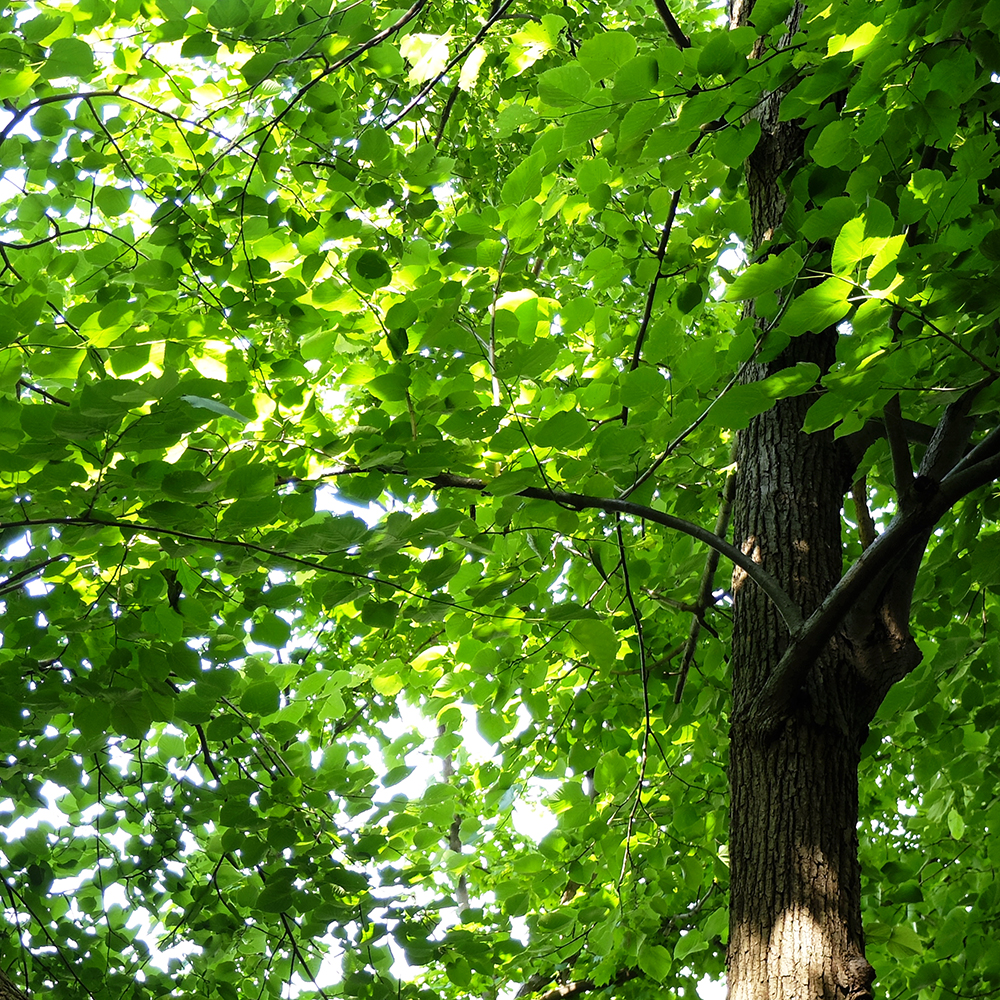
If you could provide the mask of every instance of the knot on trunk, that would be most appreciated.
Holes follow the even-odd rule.
[[[855,956],[848,961],[841,978],[841,986],[846,1000],[870,1000],[873,996],[872,985],[875,978],[875,969],[863,956]]]

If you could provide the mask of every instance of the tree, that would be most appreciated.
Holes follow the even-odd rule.
[[[1000,260],[999,3],[753,4],[582,3],[271,3],[261,0],[11,3],[3,19],[2,461],[4,570],[0,718],[6,939],[0,993],[82,997],[660,996],[727,973],[734,998],[986,995],[999,990],[996,616],[1000,583],[997,264]],[[516,821],[531,802],[552,820],[540,841]]]

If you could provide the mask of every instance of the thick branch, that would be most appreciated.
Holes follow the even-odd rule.
[[[992,384],[995,379],[990,375],[968,389],[954,402],[947,407],[933,434],[919,468],[919,475],[940,481],[950,470],[957,470],[960,462],[968,448],[974,422],[969,416],[971,405],[982,390]],[[986,444],[985,439],[981,446]]]
[[[861,430],[846,436],[842,440],[852,463],[852,471],[859,465],[867,449],[879,439],[887,435],[886,426],[883,420],[874,418],[867,421]],[[907,441],[925,445],[930,443],[935,432],[934,428],[914,420],[903,419],[901,423]]]
[[[988,453],[984,451],[978,455],[978,461],[970,461],[980,448],[974,449],[945,479],[941,485],[942,492],[953,497],[949,506],[980,487],[1000,477],[1000,427],[997,427],[981,445],[989,443],[993,446]]]
[[[852,484],[852,496],[855,508],[861,546],[864,551],[876,540],[877,534],[868,505],[867,487],[866,478],[862,477]]]
[[[886,573],[907,556],[911,546],[922,534],[926,536],[941,517],[959,500],[973,491],[1000,476],[1000,426],[962,458],[939,486],[929,479],[924,489],[918,489],[914,504],[894,518],[886,530],[862,553],[803,626],[786,651],[749,709],[749,721],[765,727],[782,714],[826,643],[863,593],[880,574]]]
[[[891,455],[896,493],[900,503],[904,504],[908,501],[913,481],[913,467],[901,413],[899,395],[898,393],[889,400],[884,409],[885,427]]]

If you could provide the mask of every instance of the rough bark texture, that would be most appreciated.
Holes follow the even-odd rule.
[[[0,1000],[28,1000],[27,994],[20,990],[16,985],[4,972],[0,971]]]
[[[870,996],[871,970],[864,959],[857,832],[859,751],[867,731],[868,701],[844,643],[835,643],[820,657],[787,717],[774,731],[762,731],[744,722],[744,715],[786,646],[788,634],[764,594],[737,576],[733,652],[733,723],[731,737],[731,924],[729,954],[730,996],[739,1000],[844,999]],[[806,613],[811,612],[841,576],[841,503],[846,467],[830,434],[803,435],[800,428],[809,397],[787,400],[752,422],[740,438],[736,510],[736,541],[780,580]],[[834,336],[802,338],[776,363],[781,367],[801,359],[828,365]]]
[[[815,663],[801,691],[779,724],[764,731],[747,723],[747,711],[788,644],[787,631],[765,596],[737,572],[734,578],[733,717],[730,752],[731,816],[731,894],[729,984],[732,1000],[862,1000],[871,996],[872,969],[864,957],[857,830],[859,752],[866,735],[873,698],[854,667],[851,643],[833,641]],[[734,524],[736,544],[765,565],[808,616],[840,578],[842,570],[841,507],[850,469],[830,432],[806,436],[800,430],[811,396],[784,400],[754,420],[740,436]],[[781,95],[776,93],[757,110],[763,136],[747,167],[755,246],[776,238],[785,207],[779,176],[801,155],[803,136],[794,123],[778,123]],[[835,330],[796,339],[773,365],[753,367],[745,376],[751,382],[799,361],[812,361],[825,371],[834,358]],[[752,1],[733,8],[734,23],[741,23],[752,11]]]

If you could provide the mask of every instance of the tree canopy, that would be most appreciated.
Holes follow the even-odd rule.
[[[761,0],[732,19],[715,3],[416,0],[408,10],[381,1],[34,0],[8,3],[0,18],[0,383],[2,598],[0,665],[0,872],[5,928],[0,964],[19,988],[66,998],[423,997],[677,994],[724,973],[727,934],[730,573],[769,594],[794,636],[809,625],[780,584],[728,530],[735,435],[780,400],[805,396],[804,431],[844,438],[856,460],[841,546],[850,566],[895,519],[902,436],[922,454],[948,405],[988,420],[999,408],[1000,0],[807,3],[789,34],[790,0]],[[864,747],[860,777],[862,889],[868,952],[884,994],[941,998],[1000,990],[998,589],[1000,572],[997,489],[990,486],[946,498],[917,582],[911,622],[923,662],[889,692]],[[760,109],[780,98],[780,117],[804,130],[803,154],[780,173],[785,216],[777,229],[756,233],[747,157],[763,147]],[[749,364],[774,361],[796,337],[836,326],[835,364],[795,363],[747,383]],[[545,815],[544,837],[515,820],[525,806]],[[968,462],[992,455],[995,430]]]

